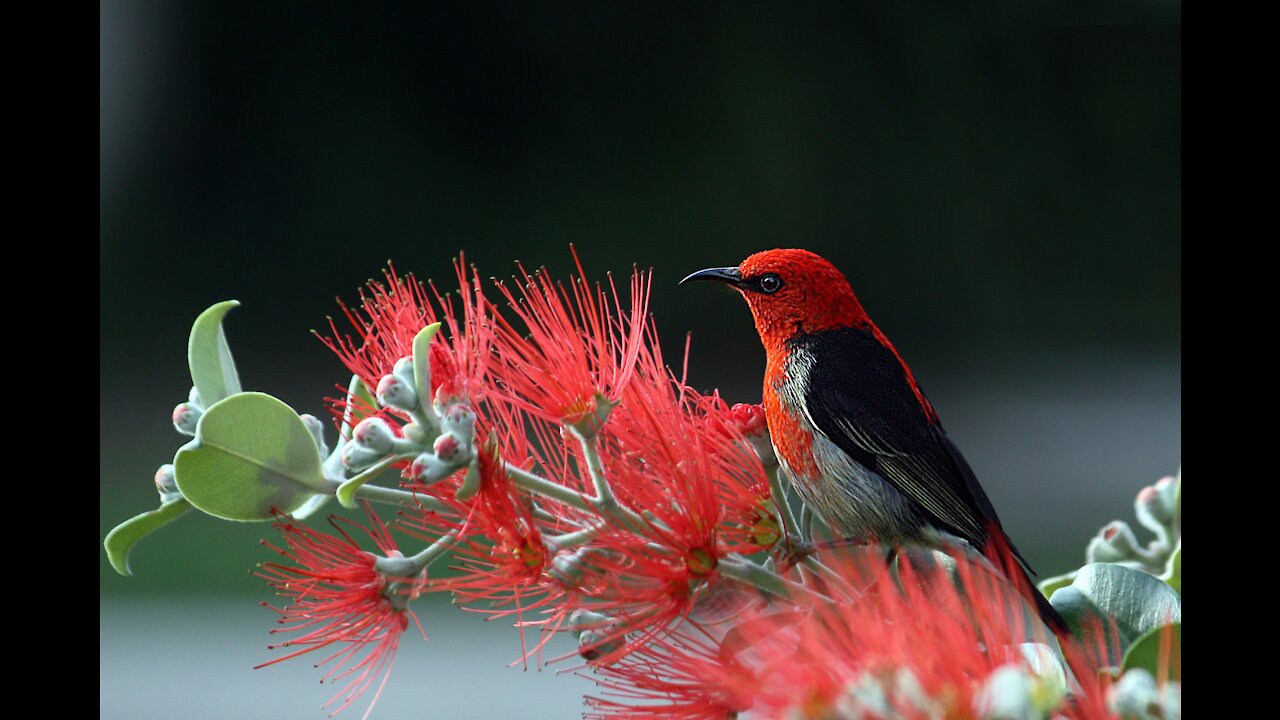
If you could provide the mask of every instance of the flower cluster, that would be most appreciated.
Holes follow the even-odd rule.
[[[560,633],[577,639],[577,652],[548,661],[569,660],[601,686],[589,701],[589,718],[734,718],[743,713],[790,718],[1110,716],[1096,669],[1064,664],[1062,658],[1090,657],[1066,638],[1049,636],[1028,600],[1031,589],[1010,584],[1022,574],[991,564],[1008,550],[900,551],[891,565],[887,548],[814,543],[785,496],[762,409],[696,391],[668,367],[647,309],[651,277],[637,270],[626,286],[591,284],[581,266],[566,286],[541,269],[485,290],[478,273],[457,260],[458,292],[446,294],[392,268],[365,287],[356,306],[341,305],[351,328],[321,338],[354,376],[344,396],[332,401],[341,440],[330,454],[316,419],[300,419],[322,456],[323,484],[311,485],[292,517],[271,507],[284,544],[272,547],[287,561],[264,563],[258,573],[288,601],[278,611],[287,654],[266,664],[319,652],[326,679],[342,686],[327,704],[339,712],[376,684],[375,702],[420,596],[446,592],[464,609],[512,619],[521,632],[520,659],[542,664],[544,647]],[[332,535],[299,522],[331,495],[347,507],[365,506],[365,522],[331,518]],[[155,478],[165,503],[183,504],[181,471],[165,465]],[[196,434],[204,407],[194,394],[173,416],[180,431]],[[1173,518],[1174,492],[1162,486],[1139,510]],[[1115,697],[1174,696],[1131,683]],[[390,535],[394,529],[425,548],[406,556]],[[368,503],[391,503],[399,514],[387,525]]]

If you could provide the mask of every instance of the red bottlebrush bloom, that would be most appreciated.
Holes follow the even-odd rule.
[[[397,361],[412,354],[412,341],[425,326],[440,321],[448,331],[433,339],[430,357],[432,398],[438,393],[448,397],[477,397],[481,395],[494,332],[478,277],[466,269],[462,257],[454,263],[459,286],[460,315],[450,297],[443,295],[431,284],[429,290],[411,274],[400,276],[390,264],[384,272],[385,282],[371,281],[360,291],[360,306],[354,310],[338,299],[343,312],[356,333],[356,338],[340,332],[334,320],[330,320],[332,336],[320,338],[370,390],[377,388],[383,377],[391,373]]]
[[[688,626],[683,629],[657,638],[613,664],[592,667],[592,677],[602,689],[600,695],[587,697],[586,701],[591,710],[583,716],[588,720],[732,720],[751,707],[756,687],[756,677],[742,665],[720,652],[720,644],[703,634],[699,628]]]
[[[369,528],[344,519],[329,519],[338,535],[328,535],[282,516],[275,524],[284,537],[285,548],[267,545],[289,560],[290,564],[264,563],[257,573],[282,595],[292,598],[287,607],[271,608],[280,614],[281,628],[272,629],[271,633],[297,633],[296,637],[268,647],[294,649],[288,654],[258,666],[263,667],[318,651],[328,653],[315,666],[331,666],[322,679],[344,685],[325,705],[337,704],[335,713],[346,709],[377,680],[378,684],[366,718],[386,683],[400,639],[411,618],[421,627],[415,615],[405,607],[420,585],[420,580],[393,581],[376,569],[377,556],[361,549],[346,528],[356,528],[369,536],[384,557],[402,557],[383,523],[367,508]]]
[[[531,275],[520,267],[519,294],[499,283],[499,290],[505,296],[523,329],[499,318],[496,341],[502,361],[495,369],[506,399],[524,410],[554,422],[577,422],[596,410],[599,396],[615,402],[631,377],[643,342],[650,276],[637,272],[632,276],[629,308],[625,308],[611,280],[608,294],[597,285],[590,284],[575,253],[578,275],[570,281],[570,290],[551,279],[544,269]]]
[[[832,602],[812,600],[802,604],[807,615],[800,620],[787,615],[785,623],[768,623],[768,617],[742,623],[742,628],[754,628],[754,640],[743,643],[756,658],[767,658],[768,673],[755,707],[767,717],[840,717],[858,715],[905,717],[975,717],[985,701],[984,688],[994,672],[1007,667],[1031,670],[1021,645],[1028,642],[1053,644],[1020,593],[1003,575],[957,551],[952,554],[957,579],[954,583],[943,569],[915,567],[901,555],[898,582],[882,564],[854,566],[846,563],[832,563],[845,579],[866,589],[860,597]],[[1055,715],[1076,718],[1107,717],[1095,678],[1086,676],[1081,701],[1060,707]]]
[[[497,614],[518,613],[531,606],[520,601],[529,593],[537,593],[545,570],[550,564],[552,553],[543,538],[528,498],[521,496],[508,477],[495,440],[491,438],[477,453],[480,485],[468,523],[472,535],[457,550],[465,575],[442,586],[455,592],[460,604],[482,600],[495,601],[500,605],[515,604],[514,608],[497,610]]]

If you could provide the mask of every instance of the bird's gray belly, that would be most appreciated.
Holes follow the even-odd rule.
[[[874,471],[858,463],[821,433],[813,432],[813,457],[822,476],[815,478],[795,474],[785,462],[780,462],[802,498],[817,513],[836,535],[842,537],[893,543],[919,539],[924,520],[911,501]]]

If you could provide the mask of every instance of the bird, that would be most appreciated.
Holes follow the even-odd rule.
[[[764,412],[778,463],[799,495],[831,529],[845,538],[871,541],[892,547],[937,547],[959,539],[988,556],[1006,546],[1017,562],[996,562],[1015,573],[1047,626],[1058,636],[1068,631],[1065,621],[1030,580],[1031,569],[1004,530],[995,509],[964,456],[946,433],[932,404],[895,346],[867,314],[842,271],[820,256],[805,249],[773,249],[752,254],[735,267],[708,268],[690,274],[679,282],[716,281],[736,289],[748,304],[767,358],[762,397]]]

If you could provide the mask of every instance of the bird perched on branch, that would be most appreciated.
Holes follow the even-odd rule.
[[[801,249],[776,249],[753,254],[736,267],[711,268],[695,272],[680,281],[709,280],[727,284],[739,291],[749,306],[767,356],[762,402],[776,456],[798,493],[834,531],[852,539],[872,540],[891,546],[911,545],[940,546],[948,535],[965,541],[979,552],[991,552],[992,545],[1008,547],[1018,562],[995,564],[1011,566],[1026,582],[1040,615],[1056,634],[1065,631],[1066,623],[1029,580],[1027,564],[1005,534],[995,510],[964,457],[944,431],[936,412],[896,349],[866,313],[843,274],[824,258]]]

